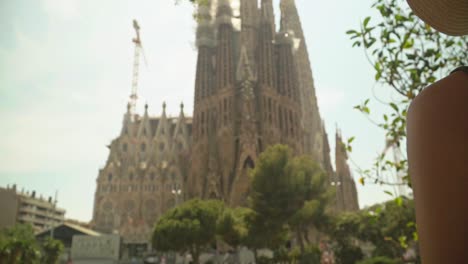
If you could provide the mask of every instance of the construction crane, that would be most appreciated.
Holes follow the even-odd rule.
[[[132,88],[131,92],[129,106],[130,104],[130,111],[132,118],[136,113],[136,106],[138,97],[137,93],[138,87],[139,69],[140,59],[140,53],[141,55],[142,53],[145,64],[147,64],[140,36],[140,27],[137,22],[134,18],[133,23],[133,27],[136,33],[136,37],[132,39],[132,41],[135,45],[134,52],[133,73],[132,80]]]
[[[392,152],[393,156],[393,162],[396,164],[400,164],[401,161],[403,156],[402,152],[398,143],[399,139],[391,139],[387,138],[386,141],[385,147],[382,153],[384,156],[389,153]],[[404,172],[400,170],[401,171],[397,171],[395,176],[393,180],[397,183],[399,183],[399,184],[395,189],[395,185],[394,188],[394,192],[399,196],[408,196],[407,188],[406,187],[403,183],[405,182],[404,181],[403,177],[405,176]]]

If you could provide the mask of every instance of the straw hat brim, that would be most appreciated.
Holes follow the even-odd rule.
[[[468,0],[406,0],[415,14],[425,22],[435,29],[446,34],[455,36],[468,35]]]

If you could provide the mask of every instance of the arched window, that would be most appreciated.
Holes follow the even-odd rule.
[[[163,151],[165,146],[164,143],[160,143],[159,146],[159,150],[162,151]]]
[[[129,176],[129,179],[132,180],[133,180],[134,176],[132,172]]]
[[[144,143],[142,143],[140,147],[141,151],[141,152],[145,152],[146,150],[146,144]]]
[[[113,176],[112,173],[109,173],[108,176],[108,180],[109,182],[112,181]]]
[[[154,180],[156,177],[155,173],[153,172],[150,173],[150,178],[149,176],[150,180]]]
[[[123,152],[127,152],[128,148],[128,147],[127,143],[124,143],[122,147]]]
[[[251,169],[255,167],[253,166],[255,166],[253,161],[250,156],[244,161],[244,165],[243,167],[244,169],[247,168]]]

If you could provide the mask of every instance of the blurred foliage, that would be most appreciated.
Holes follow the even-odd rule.
[[[62,242],[49,237],[45,239],[45,240],[42,244],[43,254],[44,252],[42,259],[42,263],[58,263],[60,257],[64,249],[64,246]]]
[[[468,64],[468,38],[447,36],[434,30],[414,15],[408,6],[405,0],[375,0],[372,6],[380,16],[364,18],[358,29],[353,29],[346,32],[353,42],[353,47],[363,47],[367,58],[374,70],[376,82],[386,89],[390,88],[397,93],[390,101],[384,101],[374,97],[375,100],[386,105],[388,110],[378,121],[372,114],[370,99],[366,99],[354,108],[367,116],[375,124],[386,131],[388,145],[402,146],[406,139],[406,122],[407,110],[412,100],[427,86],[450,73],[450,71],[459,66]],[[387,158],[382,154],[377,157],[372,169],[366,170],[360,170],[362,177],[359,181],[363,184],[367,182],[392,185],[410,184],[407,168],[407,160],[404,154],[400,161]],[[396,174],[404,174],[402,182],[387,180]]]
[[[10,228],[5,228],[0,231],[0,263],[15,264],[29,264],[48,263],[52,264],[58,262],[59,257],[63,251],[63,245],[60,241],[49,238],[41,243],[36,240],[32,226],[28,225],[18,224]]]
[[[394,260],[391,259],[386,257],[375,257],[373,258],[367,259],[356,263],[359,264],[397,264],[401,263],[401,262]]]
[[[361,176],[359,182],[363,185],[367,183],[382,184],[390,186],[407,185],[411,188],[405,152],[407,110],[412,101],[423,89],[437,80],[449,74],[451,70],[459,66],[468,64],[468,39],[464,37],[454,37],[445,35],[436,31],[415,16],[404,0],[374,0],[372,6],[379,16],[367,17],[363,20],[358,29],[353,29],[346,32],[353,42],[353,47],[363,47],[366,57],[374,70],[376,83],[385,89],[392,89],[394,96],[389,100],[385,101],[376,97],[372,100],[366,99],[354,108],[366,115],[372,123],[386,131],[387,147],[402,147],[401,157],[397,158],[388,156],[383,153],[377,156],[371,169],[359,169]],[[391,259],[401,259],[402,255],[411,247],[416,248],[418,237],[416,230],[413,201],[397,196],[394,201],[369,209],[364,214],[343,216],[335,225],[334,236],[345,240],[354,239],[371,243],[375,248],[373,256],[385,256]],[[370,104],[374,101],[384,104],[388,110],[380,117],[374,116]],[[362,263],[391,263],[374,259],[375,261]],[[403,181],[388,180],[398,178],[394,175],[402,176]],[[347,142],[347,149],[351,151],[351,142]],[[394,196],[392,192],[385,191],[389,195]],[[345,236],[352,233],[352,238]]]
[[[406,198],[401,198],[390,201],[380,205],[376,205],[358,212],[343,213],[334,219],[329,227],[328,233],[335,244],[335,252],[338,263],[353,263],[363,258],[362,246],[366,244],[372,248],[371,255],[376,257],[383,256],[393,259],[403,260],[404,257],[408,250],[416,250],[417,243],[418,239],[416,231],[414,208],[414,201]]]

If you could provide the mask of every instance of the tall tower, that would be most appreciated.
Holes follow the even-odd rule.
[[[281,30],[294,34],[295,42],[295,51],[294,55],[296,64],[302,109],[303,114],[301,120],[304,130],[305,135],[304,140],[305,153],[311,154],[317,159],[321,159],[321,152],[322,130],[321,119],[318,107],[311,67],[307,47],[298,12],[295,4],[295,0],[281,0],[280,7],[282,13],[281,20]]]
[[[355,211],[359,210],[359,207],[357,197],[357,193],[355,181],[352,177],[350,169],[347,163],[348,158],[346,149],[342,139],[341,133],[337,129],[336,136],[336,149],[335,153],[336,171],[335,180],[331,183],[336,186],[337,191],[336,194],[336,209],[340,211]]]
[[[248,174],[249,169],[253,168],[260,152],[267,146],[279,143],[288,144],[297,153],[303,153],[303,130],[301,124],[302,113],[299,88],[293,46],[293,35],[283,30],[276,34],[272,0],[263,0],[259,9],[256,0],[241,0],[240,12],[241,26],[239,31],[233,27],[233,11],[229,0],[218,0],[217,3],[208,2],[206,6],[200,6],[198,11],[197,44],[199,48],[195,92],[193,146],[192,153],[191,174],[186,182],[188,197],[219,198],[232,205],[245,204],[250,185]],[[215,10],[214,14],[208,10]]]

